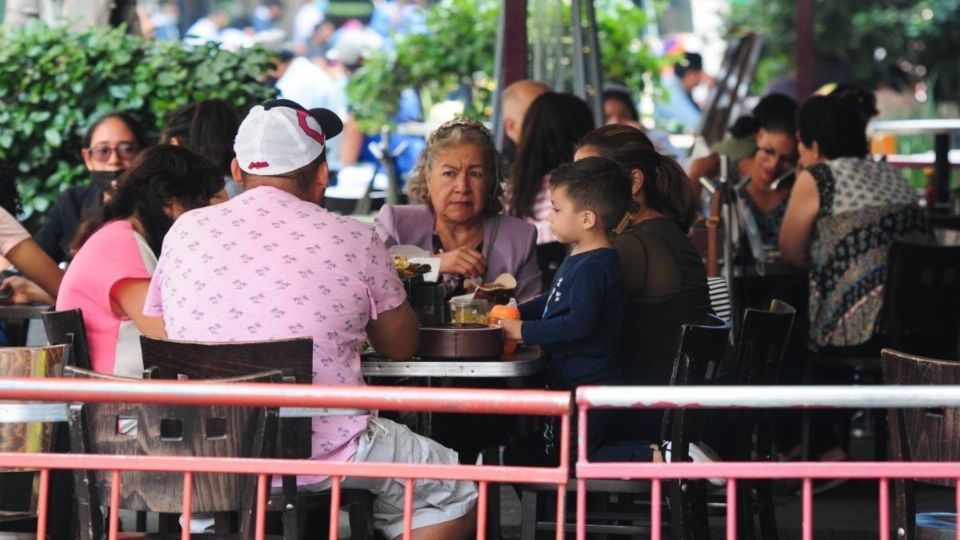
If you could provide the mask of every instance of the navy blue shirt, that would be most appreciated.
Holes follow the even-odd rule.
[[[524,343],[541,347],[549,355],[548,372],[550,386],[557,389],[572,389],[585,384],[623,384],[623,377],[619,359],[622,324],[625,308],[625,293],[618,252],[611,248],[601,248],[566,257],[557,272],[549,291],[520,306],[523,321],[522,336]]]

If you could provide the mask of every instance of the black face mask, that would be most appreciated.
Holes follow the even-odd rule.
[[[112,189],[111,183],[119,177],[124,171],[122,170],[115,171],[91,171],[90,176],[92,185],[99,188],[103,191],[111,191]]]

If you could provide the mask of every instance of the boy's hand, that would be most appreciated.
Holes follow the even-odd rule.
[[[513,339],[519,341],[522,339],[521,329],[522,327],[522,321],[513,319],[502,319],[500,322],[504,332],[504,337],[507,339]]]

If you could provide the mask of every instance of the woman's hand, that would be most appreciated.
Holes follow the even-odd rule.
[[[21,305],[36,303],[51,305],[55,304],[55,300],[33,281],[21,276],[12,276],[5,279],[0,286],[0,291],[9,292],[10,296],[2,300],[6,303]]]
[[[439,272],[446,274],[455,274],[467,277],[482,276],[486,274],[486,263],[485,259],[481,253],[469,247],[462,246],[454,250],[439,254],[440,262]]]

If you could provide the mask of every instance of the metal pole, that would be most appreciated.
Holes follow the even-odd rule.
[[[581,56],[586,65],[586,93],[583,97],[594,112],[595,123],[598,127],[604,124],[604,117],[602,103],[602,76],[600,52],[597,34],[597,24],[595,8],[592,0],[583,0],[586,10],[586,17],[587,25],[584,29],[586,50],[581,50]]]
[[[798,0],[796,4],[796,95],[797,101],[802,101],[814,91],[813,87],[815,66],[814,29],[814,0]]]
[[[733,166],[732,158],[725,155],[720,157],[721,172],[720,177],[720,185],[722,201],[721,216],[723,227],[723,244],[722,248],[723,258],[723,276],[727,286],[730,304],[731,320],[734,334],[736,336],[740,321],[739,299],[735,293],[733,254],[734,214],[733,206],[735,185],[730,172]]]
[[[948,211],[950,207],[950,184],[951,168],[949,160],[950,142],[950,133],[937,133],[934,137],[935,160],[934,165],[934,180],[935,196],[934,207],[929,209],[930,213],[937,213],[943,211]]]

